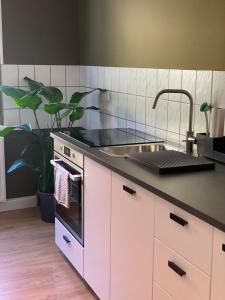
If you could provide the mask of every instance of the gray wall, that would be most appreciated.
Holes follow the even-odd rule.
[[[3,33],[4,64],[58,64],[78,64],[79,60],[79,47],[77,13],[78,13],[77,0],[68,0],[64,1],[60,0],[2,0]]]

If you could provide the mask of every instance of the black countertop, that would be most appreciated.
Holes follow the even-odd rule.
[[[72,138],[61,133],[55,133],[50,135],[56,139],[66,142],[68,146],[71,146],[85,155],[115,172],[136,183],[146,189],[187,211],[210,224],[225,232],[225,165],[216,162],[216,168],[213,170],[164,175],[159,175],[132,161],[124,158],[111,157],[101,152],[97,149],[88,147]]]

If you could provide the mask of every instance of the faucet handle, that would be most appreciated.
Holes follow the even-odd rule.
[[[189,142],[195,144],[196,142],[196,137],[192,136],[191,136],[186,139],[182,140],[182,142]]]

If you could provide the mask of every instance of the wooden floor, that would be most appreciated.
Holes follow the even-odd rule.
[[[54,244],[54,225],[45,223],[40,220],[39,211],[34,208],[9,212],[0,213],[0,300],[91,300],[96,299],[88,289],[74,270],[70,266]]]

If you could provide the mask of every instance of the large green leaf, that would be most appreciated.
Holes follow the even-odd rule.
[[[7,127],[1,130],[0,131],[0,137],[5,137],[6,136],[16,128],[14,127]]]
[[[44,111],[47,112],[47,113],[52,115],[57,113],[63,109],[65,109],[66,105],[67,104],[59,103],[48,103],[50,104],[45,104],[44,107]]]
[[[74,111],[69,115],[69,119],[71,123],[73,123],[78,120],[82,118],[84,114],[84,109],[82,108],[80,108]]]
[[[0,137],[4,137],[8,135],[11,132],[16,129],[20,129],[25,131],[29,133],[32,133],[32,128],[30,124],[26,123],[23,124],[22,124],[12,127],[13,126],[7,127],[3,128],[5,129],[0,130]]]
[[[30,90],[32,91],[37,90],[44,86],[44,84],[31,79],[29,77],[25,77],[24,79],[28,84]]]
[[[70,103],[78,103],[76,104],[80,103],[80,102],[83,98],[97,90],[101,91],[102,92],[106,92],[106,90],[105,89],[95,88],[97,89],[93,89],[87,92],[76,92],[72,94],[70,101]]]
[[[6,95],[13,98],[21,98],[28,94],[28,92],[21,89],[16,88],[11,86],[1,85],[0,86],[0,91],[4,93]]]
[[[42,87],[39,92],[39,94],[40,94],[51,103],[60,102],[63,100],[63,96],[62,92],[57,88],[55,87]]]
[[[34,110],[32,111],[36,111],[38,109],[42,102],[41,98],[38,96],[25,95],[25,96],[21,98],[17,98],[13,99],[14,101],[19,107],[24,108],[28,108]]]
[[[211,105],[210,105],[206,102],[202,103],[202,105],[200,107],[200,111],[203,112],[211,111],[212,107]]]
[[[32,171],[40,173],[40,168],[33,166],[35,165],[30,164],[23,159],[19,159],[17,160],[11,165],[7,171],[7,173],[11,173],[18,169],[23,167],[27,167],[31,169],[32,169]]]

